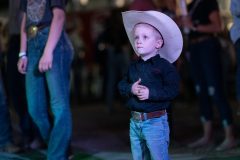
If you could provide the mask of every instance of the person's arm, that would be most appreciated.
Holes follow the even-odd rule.
[[[19,60],[17,66],[18,64],[18,71],[23,74],[27,73],[26,72],[27,60],[26,52],[27,48],[27,35],[25,27],[26,25],[26,14],[24,11],[21,23],[20,34],[20,55]]]
[[[20,45],[20,52],[26,52],[27,44],[27,35],[25,27],[26,27],[26,14],[24,11],[21,23],[21,27],[20,32],[21,36]]]
[[[65,11],[62,9],[58,8],[54,7],[56,8],[53,8],[53,18],[51,24],[49,33],[47,42],[42,56],[39,62],[39,70],[40,72],[44,72],[50,69],[51,69],[52,65],[53,52],[60,38],[64,26],[65,18]]]
[[[220,16],[219,11],[213,11],[209,16],[210,23],[206,25],[198,24],[200,25],[195,26],[195,30],[199,32],[206,33],[217,33],[222,31],[222,25]]]

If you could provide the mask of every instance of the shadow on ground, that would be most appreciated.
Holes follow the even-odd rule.
[[[73,160],[131,160],[131,156],[130,149],[128,131],[129,119],[130,115],[128,110],[124,108],[121,103],[116,103],[114,106],[114,112],[109,113],[103,103],[93,103],[91,104],[77,105],[72,108],[73,122],[73,130],[72,145],[74,153],[74,157]],[[172,136],[169,150],[172,160],[240,160],[240,146],[231,150],[223,152],[219,152],[215,151],[216,146],[220,143],[223,138],[223,131],[219,123],[219,117],[216,115],[214,123],[215,131],[214,140],[214,144],[205,148],[195,149],[190,149],[185,146],[192,141],[201,136],[201,125],[199,120],[198,109],[194,102],[175,102],[173,106],[173,112],[169,113],[172,118]],[[0,160],[44,160],[45,156],[42,152],[36,151],[28,151],[24,153],[13,155],[4,153],[0,153]],[[236,123],[236,133],[237,137],[240,129],[239,124]],[[234,117],[236,122],[240,122],[240,117]],[[235,106],[234,101],[232,106]]]

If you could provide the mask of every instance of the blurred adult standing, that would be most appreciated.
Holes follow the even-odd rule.
[[[27,110],[26,94],[25,89],[25,75],[19,73],[17,67],[18,55],[20,48],[20,28],[22,16],[23,15],[20,11],[20,0],[9,0],[9,39],[8,43],[7,64],[7,91],[9,99],[13,106],[19,118],[19,124],[21,131],[21,140],[20,145],[24,148],[28,149],[26,148],[32,147],[30,148],[34,149],[41,146],[41,142],[38,131],[33,123]]]
[[[203,127],[204,134],[200,139],[193,143],[188,146],[193,147],[202,147],[207,146],[213,142],[213,128],[212,124],[213,120],[213,110],[211,100],[215,103],[220,114],[222,124],[224,129],[225,137],[224,141],[215,149],[219,151],[234,148],[232,147],[236,146],[233,130],[233,120],[231,108],[228,102],[224,93],[223,85],[222,80],[223,80],[221,68],[221,47],[219,41],[215,35],[222,31],[221,21],[218,4],[216,0],[193,0],[188,7],[188,17],[183,20],[183,27],[186,27],[190,29],[189,38],[189,46],[191,71],[195,86],[196,93],[199,98],[201,120]]]
[[[231,0],[230,9],[233,19],[233,25],[230,31],[230,33],[231,39],[234,44],[235,49],[236,53],[237,63],[236,80],[236,98],[238,103],[237,104],[238,106],[237,115],[240,115],[240,1],[238,0]]]
[[[6,99],[5,88],[3,84],[3,79],[1,70],[3,69],[1,67],[0,70],[0,152],[14,153],[20,151],[20,148],[13,144],[12,129],[11,124],[10,115],[7,104]],[[1,57],[3,53],[2,52],[2,39],[0,38],[0,53]],[[3,30],[3,25],[0,21],[0,37],[3,35],[1,35]]]
[[[73,47],[65,31],[66,7],[68,0],[22,0],[20,5],[23,16],[21,26],[21,37],[20,50],[18,64],[19,73],[26,74],[26,88],[28,107],[29,112],[33,120],[39,128],[42,137],[47,145],[47,160],[67,160],[70,156],[68,152],[72,133],[72,119],[70,107],[69,93],[70,87],[70,69],[73,56]],[[52,126],[49,117],[49,103],[50,105],[50,110],[53,116]]]

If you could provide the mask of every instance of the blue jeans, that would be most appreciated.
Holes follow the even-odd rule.
[[[53,56],[52,68],[48,71],[44,73],[40,73],[38,69],[38,64],[43,52],[48,37],[49,27],[39,31],[35,38],[29,38],[27,43],[28,45],[28,63],[26,77],[26,88],[28,105],[30,114],[33,120],[38,127],[43,138],[48,145],[47,160],[67,160],[67,150],[69,146],[71,137],[72,129],[72,123],[69,100],[69,84],[70,68],[73,54],[72,46],[64,31],[60,38],[54,51]],[[52,127],[49,118],[48,107],[50,104],[50,110],[53,116],[53,125]],[[49,94],[50,103],[48,103],[48,96]]]
[[[2,77],[0,74],[0,147],[2,147],[8,143],[10,143],[12,139],[11,131],[11,124],[9,111],[6,102],[6,98],[4,89],[3,84]]]
[[[167,114],[158,118],[155,118],[144,121],[135,121],[135,120],[131,118],[130,121],[130,138],[132,154],[134,160],[168,160],[169,158],[168,152],[169,140],[169,128],[167,118]]]
[[[236,43],[234,45],[236,52],[237,64],[236,79],[236,97],[239,103],[240,101],[240,39],[238,39]]]
[[[212,101],[215,103],[219,111],[222,120],[223,126],[232,125],[233,121],[231,108],[227,100],[223,87],[222,67],[221,60],[221,47],[218,40],[215,38],[210,38],[200,42],[191,44],[189,50],[191,54],[190,56],[190,60],[192,75],[195,82],[196,92],[199,98],[200,103],[200,107],[201,117],[203,121],[212,121],[213,117]]]

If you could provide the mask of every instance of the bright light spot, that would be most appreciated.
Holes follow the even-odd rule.
[[[229,31],[232,26],[234,24],[231,22],[230,21],[227,25],[227,28]]]
[[[90,0],[79,0],[80,4],[83,5],[87,5],[89,1]]]
[[[123,7],[125,4],[125,0],[115,0],[115,6],[119,8]]]
[[[193,1],[191,0],[186,0],[186,3],[189,4]]]

